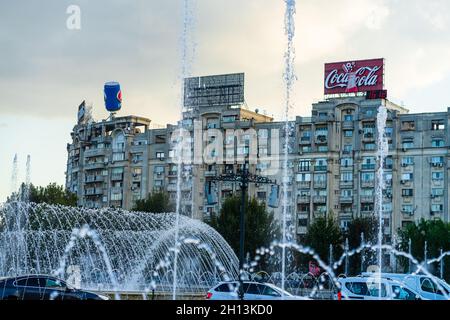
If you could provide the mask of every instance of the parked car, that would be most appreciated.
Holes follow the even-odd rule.
[[[391,273],[382,273],[382,277],[397,280],[401,282],[405,285],[419,293],[423,297],[427,299],[434,300],[448,300],[450,297],[450,286],[444,281],[436,277],[421,274],[413,275],[409,274]],[[376,274],[367,273],[363,273],[362,276],[376,276]]]
[[[243,281],[244,300],[311,300],[307,297],[295,296],[284,290],[270,283],[263,283],[251,281]],[[231,282],[221,282],[207,292],[206,299],[213,300],[238,300],[239,296],[238,292],[239,288],[239,281],[233,281]]]
[[[339,278],[338,280],[341,286],[340,291],[334,295],[334,300],[415,300],[428,300],[428,298],[421,296],[418,292],[403,284],[401,281],[385,278],[380,279],[373,276],[368,277],[362,276],[355,277]],[[381,290],[381,296],[380,293],[380,288]]]
[[[0,300],[109,300],[108,297],[90,292],[76,289],[67,284],[66,282],[55,277],[44,275],[26,275],[22,276],[5,278],[0,279]]]

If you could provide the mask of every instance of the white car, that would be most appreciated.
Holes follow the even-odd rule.
[[[375,276],[365,277],[358,276],[358,277],[339,278],[338,280],[341,286],[339,296],[344,300],[428,300],[427,298],[420,295],[419,293],[405,285],[401,282],[397,280],[382,278],[380,279]],[[340,299],[335,294],[334,299]],[[380,287],[381,289],[381,296],[380,293]]]
[[[411,289],[419,293],[420,296],[430,300],[448,300],[450,297],[450,286],[444,281],[438,278],[433,276],[429,276],[421,274],[413,275],[409,274],[391,273],[382,273],[381,277],[399,281]],[[370,273],[363,273],[362,276],[370,276],[375,277],[379,274]]]
[[[295,296],[288,292],[281,289],[272,284],[248,281],[243,281],[244,300],[311,300],[307,297]],[[231,282],[221,282],[207,292],[206,299],[211,300],[239,300],[238,290],[239,286],[239,281],[233,281]]]

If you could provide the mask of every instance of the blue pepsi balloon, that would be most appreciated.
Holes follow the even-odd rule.
[[[107,82],[104,86],[104,94],[105,106],[108,112],[113,112],[117,111],[121,109],[122,99],[122,95],[120,85],[118,82]]]

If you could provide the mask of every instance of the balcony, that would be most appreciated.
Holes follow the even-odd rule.
[[[340,183],[340,187],[352,187],[353,185],[353,181],[351,180],[341,180]]]
[[[368,142],[375,141],[375,137],[374,133],[366,133],[364,134],[363,135],[363,141]]]
[[[297,234],[306,234],[307,232],[307,227],[303,226],[299,226],[297,229]]]
[[[373,194],[372,196],[363,195],[359,198],[361,199],[361,203],[374,203],[374,198]]]
[[[375,164],[362,164],[361,167],[362,170],[374,170],[375,168]]]
[[[311,181],[299,181],[301,182],[297,182],[298,188],[303,189],[310,189],[311,185]]]
[[[341,204],[342,203],[353,203],[353,196],[340,196],[339,200]]]
[[[175,183],[171,183],[167,185],[167,191],[172,192],[176,192],[177,190],[177,184]]]
[[[100,169],[104,168],[104,162],[88,162],[90,163],[85,163],[85,170]]]
[[[140,181],[142,176],[141,174],[132,174],[132,180],[135,181]]]
[[[310,202],[310,198],[312,197],[308,196],[298,196],[297,201],[298,204],[309,204]]]
[[[311,137],[301,137],[300,140],[300,144],[303,145],[307,145],[311,144]]]
[[[103,189],[101,188],[90,188],[92,189],[87,189],[85,190],[85,194],[86,196],[90,196],[103,195]]]
[[[373,188],[375,185],[375,181],[373,180],[369,180],[371,181],[361,181],[361,187],[364,188]]]
[[[314,215],[316,218],[321,217],[325,217],[326,215],[326,211],[322,210],[315,210],[314,213]]]
[[[313,203],[327,204],[326,203],[326,196],[314,196],[313,199]]]
[[[328,186],[327,185],[326,181],[314,181],[313,187],[315,188],[324,189]]]
[[[345,129],[353,129],[354,127],[354,122],[352,121],[343,121],[342,124],[342,128]]]
[[[113,173],[111,176],[111,181],[122,181],[123,179],[123,173]]]
[[[95,149],[90,149],[85,151],[84,153],[84,157],[86,158],[98,156],[106,155],[107,151],[107,149],[105,148],[93,148]]]
[[[100,175],[90,175],[86,176],[85,182],[88,183],[102,182],[104,181],[104,177]]]
[[[215,170],[211,170],[209,171],[205,171],[204,173],[205,177],[215,177],[217,175],[217,171]]]
[[[327,171],[327,166],[325,165],[315,165],[314,167],[314,171]]]
[[[317,144],[327,144],[328,140],[327,142],[327,136],[323,135],[318,135],[317,137],[316,135],[315,142]]]

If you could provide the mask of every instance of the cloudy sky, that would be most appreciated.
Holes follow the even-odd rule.
[[[11,190],[12,159],[17,152],[19,161],[19,182],[24,180],[26,156],[30,154],[32,159],[31,178],[34,184],[63,183],[66,163],[66,148],[76,117],[77,106],[84,99],[93,103],[95,119],[107,118],[107,114],[103,107],[102,87],[105,81],[115,80],[121,82],[124,102],[120,115],[133,114],[149,117],[156,124],[174,123],[179,115],[180,72],[181,68],[180,37],[182,26],[182,0],[32,0],[0,1],[0,178],[0,203]],[[444,111],[450,104],[450,0],[297,0],[295,47],[297,81],[294,88],[294,109],[291,115],[309,115],[312,103],[323,98],[323,62],[384,57],[386,61],[386,86],[391,100],[407,107],[413,112]],[[193,21],[190,25],[189,46],[195,50],[190,63],[192,75],[200,75],[245,72],[246,100],[249,107],[264,110],[278,118],[282,115],[283,96],[284,8],[284,0],[193,0]],[[71,4],[81,8],[81,30],[69,30],[65,24],[69,16],[66,11]]]

